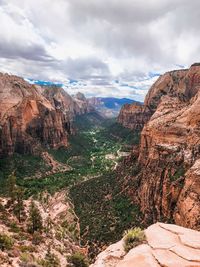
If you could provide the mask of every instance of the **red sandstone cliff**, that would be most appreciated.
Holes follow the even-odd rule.
[[[152,114],[148,106],[133,104],[125,104],[120,111],[120,113],[118,117],[118,122],[124,126],[124,127],[129,128],[133,130],[137,130],[140,131],[143,127],[145,123],[149,120]]]
[[[168,72],[160,76],[157,81],[153,84],[146,97],[144,103],[144,105],[140,106],[134,104],[126,105],[122,108],[118,118],[118,122],[122,124],[125,127],[130,128],[134,130],[143,128],[145,123],[149,120],[152,115],[156,110],[162,98],[162,96],[167,95],[171,97],[177,97],[183,101],[187,101],[196,94],[200,87],[200,66],[197,64],[193,64],[189,70],[177,70]]]
[[[54,86],[50,86],[52,87],[45,87],[42,93],[51,103],[54,108],[58,110],[60,110],[67,116],[69,120],[73,120],[73,118],[77,115],[79,115],[90,112],[94,110],[92,106],[88,104],[87,100],[83,94],[79,93],[74,97],[71,96],[62,88]]]
[[[172,220],[181,225],[197,229],[200,228],[200,129],[200,66],[194,65],[188,70],[182,70],[169,72],[160,77],[157,81],[151,88],[144,102],[144,107],[150,109],[153,114],[147,123],[146,122],[141,134],[141,141],[139,151],[139,156],[135,164],[139,170],[131,179],[135,185],[129,192],[134,200],[138,202],[145,217],[145,220],[150,222],[160,220]],[[132,125],[138,125],[137,117],[143,122],[143,108],[141,108],[141,113],[136,116],[136,112],[133,112],[133,118],[128,118]],[[137,127],[132,126],[133,130]]]
[[[72,130],[71,123],[72,118],[77,114],[81,114],[87,111],[87,109],[84,104],[80,105],[81,100],[76,101],[61,88],[49,88],[43,89],[33,85],[31,85],[19,77],[6,74],[0,74],[0,156],[10,155],[15,152],[22,153],[34,153],[39,150],[43,146],[55,148],[68,145],[68,136]]]

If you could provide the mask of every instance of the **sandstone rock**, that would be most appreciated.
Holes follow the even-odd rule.
[[[98,255],[97,260],[91,267],[108,267],[106,266],[115,267],[129,267],[133,266],[142,267],[157,267],[161,266],[170,267],[200,267],[200,248],[191,248],[189,244],[183,243],[181,237],[191,235],[194,243],[200,244],[200,233],[196,231],[171,224],[155,223],[157,224],[152,225],[145,230],[147,244],[143,244],[136,247],[132,249],[125,255],[121,255],[117,262],[113,262],[111,255],[114,253],[115,245],[112,245],[103,252]],[[116,249],[118,245],[123,246],[123,240],[121,240],[122,243],[116,243]],[[110,255],[110,249],[112,246],[111,253]]]
[[[129,190],[131,196],[134,202],[138,203],[144,216],[145,222],[150,223],[160,220],[166,221],[173,220],[178,224],[196,229],[200,229],[200,158],[200,89],[200,66],[195,64],[188,70],[181,70],[168,72],[160,77],[151,88],[144,101],[144,106],[135,109],[132,105],[124,108],[121,122],[126,121],[126,126],[136,130],[138,123],[138,119],[144,127],[141,133],[141,139],[137,164],[141,168],[139,173],[130,179],[137,181],[137,187]],[[148,118],[144,113],[144,108],[149,110],[150,114]],[[129,110],[133,110],[132,114]]]
[[[98,255],[96,260],[95,264],[91,265],[91,267],[109,267],[116,266],[117,263],[122,259],[125,254],[125,252],[123,246],[123,240],[120,240],[120,241],[110,246],[104,251]]]
[[[68,146],[68,135],[74,132],[72,121],[75,115],[91,111],[85,99],[74,99],[65,92],[62,88],[56,87],[42,88],[38,86],[31,85],[21,78],[16,76],[0,73],[0,157],[10,155],[16,152],[24,154],[29,153],[39,153],[42,146],[45,147],[57,148],[63,146]]]
[[[118,117],[118,122],[124,126],[124,127],[129,128],[133,130],[138,130],[138,131],[142,129],[144,125],[150,118],[152,114],[148,107],[142,106],[144,105],[129,104],[125,104],[122,108]]]

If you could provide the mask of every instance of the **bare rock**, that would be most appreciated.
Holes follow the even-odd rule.
[[[113,249],[118,248],[118,244],[123,247],[123,240],[107,248],[104,252],[100,253],[97,257],[97,261],[91,267],[103,267],[107,266],[114,267],[128,267],[132,266],[143,267],[157,267],[161,266],[170,267],[200,267],[200,247],[192,247],[184,242],[182,242],[182,236],[189,240],[189,236],[192,236],[192,242],[196,244],[200,244],[200,233],[196,231],[171,224],[155,223],[157,224],[152,225],[145,230],[146,239],[147,243],[138,246],[130,250],[125,256],[123,253],[116,263],[113,261],[112,256],[114,253]]]

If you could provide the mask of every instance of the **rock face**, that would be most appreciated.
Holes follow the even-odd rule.
[[[138,129],[142,130],[142,129],[145,124],[151,117],[156,110],[163,96],[167,95],[171,97],[178,97],[181,101],[186,101],[192,98],[198,91],[200,87],[200,66],[197,64],[193,64],[189,70],[177,70],[165,73],[165,74],[159,77],[157,81],[153,84],[148,93],[145,99],[143,106],[139,106],[134,104],[129,105],[125,105],[122,109],[118,118],[118,122],[124,126],[128,128],[134,129]]]
[[[141,105],[135,104],[125,104],[122,108],[118,117],[118,122],[124,126],[124,127],[129,128],[133,130],[140,131],[143,127],[145,123],[149,120],[152,114],[148,106]]]
[[[83,93],[78,92],[75,96],[74,99],[76,102],[79,108],[79,110],[78,114],[90,113],[91,112],[95,111],[95,109],[89,102],[86,98]]]
[[[189,70],[182,70],[169,72],[160,77],[150,90],[146,97],[143,108],[148,108],[152,114],[148,122],[146,122],[141,133],[141,140],[137,162],[132,164],[137,164],[139,171],[130,178],[136,186],[130,188],[132,200],[139,204],[144,215],[146,222],[151,223],[160,220],[168,221],[173,220],[178,224],[200,230],[200,125],[200,66],[193,64]],[[136,112],[127,120],[131,121],[132,129],[137,129],[138,121],[137,117],[144,121],[143,114],[144,114],[142,107],[141,113],[136,116]]]
[[[36,153],[43,146],[55,148],[68,145],[68,136],[73,130],[71,126],[71,122],[74,116],[89,111],[86,101],[76,101],[71,97],[61,88],[54,87],[43,89],[33,85],[31,85],[19,77],[6,74],[0,74],[0,156],[12,155],[15,151],[22,154],[29,153]]]
[[[73,118],[77,115],[85,114],[86,113],[93,112],[94,108],[89,104],[85,96],[81,93],[77,93],[75,97],[70,96],[63,88],[57,87],[46,87],[42,93],[51,103],[54,107],[54,108],[59,109],[67,116],[69,120],[73,120]]]
[[[126,254],[123,248],[123,239],[117,243],[110,246],[104,251],[98,255],[95,263],[90,267],[128,267],[132,266],[143,267],[159,267],[163,266],[168,267],[200,267],[200,232],[181,227],[171,224],[155,223],[157,224],[152,225],[145,230],[146,244],[142,244],[132,249]]]

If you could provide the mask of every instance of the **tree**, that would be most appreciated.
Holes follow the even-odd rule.
[[[10,198],[11,204],[13,204],[16,198],[16,175],[15,177],[14,172],[8,176],[7,184],[8,194]]]
[[[8,206],[12,208],[14,213],[20,222],[21,222],[21,219],[24,208],[24,202],[23,204],[24,194],[24,190],[20,187],[16,185],[16,177],[13,171],[13,173],[8,176],[7,183],[7,187],[9,198],[10,198],[7,204]]]
[[[15,199],[16,199],[13,209],[14,213],[16,216],[19,222],[21,222],[23,211],[24,213],[24,204],[23,200],[24,196],[24,191],[21,187],[17,187],[15,191]]]
[[[41,232],[42,228],[43,230],[43,225],[42,218],[40,212],[38,208],[35,204],[33,200],[31,202],[29,213],[29,218],[28,231],[33,234],[33,233],[37,231]]]

